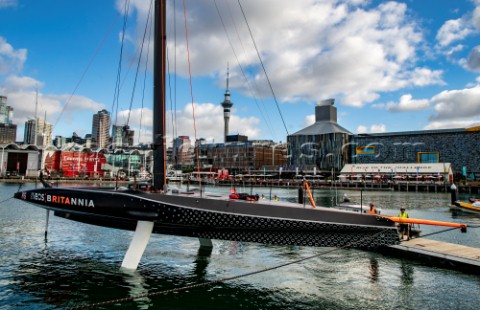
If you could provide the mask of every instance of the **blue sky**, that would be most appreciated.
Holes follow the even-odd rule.
[[[315,102],[335,97],[339,124],[354,133],[391,132],[428,129],[461,128],[480,125],[480,43],[480,0],[367,1],[363,0],[260,0],[234,0],[185,0],[188,32],[188,52],[186,46],[183,1],[169,1],[168,44],[170,79],[168,105],[175,113],[175,134],[193,136],[192,101],[195,106],[197,137],[217,142],[223,142],[223,118],[221,104],[225,91],[227,64],[230,68],[230,93],[234,104],[230,124],[230,134],[245,134],[251,139],[271,139],[278,142],[313,122]],[[151,142],[152,101],[151,70],[147,71],[146,86],[143,90],[144,60],[143,56],[134,92],[133,84],[138,58],[136,51],[143,37],[150,1],[144,0],[130,0],[128,16],[121,61],[120,56],[125,0],[42,1],[30,0],[0,0],[0,94],[8,97],[7,103],[14,108],[14,121],[18,126],[17,140],[23,140],[24,121],[35,116],[35,91],[38,87],[38,115],[54,125],[54,135],[70,136],[74,131],[83,136],[91,131],[92,115],[103,108],[109,110],[118,125],[127,124],[136,131],[135,142]],[[253,40],[266,70],[277,102],[273,101]],[[120,62],[120,91],[116,96],[116,82]],[[174,127],[170,120],[167,124],[171,137]],[[192,97],[190,93],[189,70],[192,74]],[[284,126],[277,109],[277,103],[285,120]],[[145,43],[144,51],[151,49],[151,44]]]

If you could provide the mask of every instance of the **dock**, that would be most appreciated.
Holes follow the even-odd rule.
[[[389,254],[394,255],[397,257],[403,257],[417,259],[429,264],[431,264],[460,271],[471,274],[480,274],[480,249],[471,247],[439,241],[423,238],[414,238],[407,241],[403,241],[398,245],[389,246],[380,251],[384,254]]]

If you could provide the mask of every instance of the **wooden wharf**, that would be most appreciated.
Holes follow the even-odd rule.
[[[394,245],[381,249],[381,253],[394,255],[398,257],[412,258],[417,259],[426,263],[448,268],[472,274],[480,274],[480,248],[476,248],[434,240],[423,238],[412,238],[408,241],[403,241],[398,245]]]

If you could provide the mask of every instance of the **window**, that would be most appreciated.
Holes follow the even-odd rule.
[[[439,161],[439,152],[418,152],[417,154],[418,162],[421,163],[438,163]]]
[[[356,155],[376,155],[376,147],[374,146],[357,146],[356,149]]]

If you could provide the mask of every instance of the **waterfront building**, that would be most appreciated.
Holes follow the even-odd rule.
[[[0,96],[0,143],[15,143],[16,138],[17,124],[12,124],[13,112],[13,108],[7,105],[7,96]]]
[[[193,150],[189,136],[180,136],[175,138],[173,142],[172,151],[171,157],[172,163],[176,169],[179,168],[187,168],[187,167],[191,168],[193,165]]]
[[[290,166],[303,170],[331,171],[338,172],[348,164],[358,165],[363,164],[406,164],[412,166],[420,166],[414,164],[440,164],[449,166],[456,178],[480,179],[480,126],[468,128],[429,130],[383,133],[353,134],[337,124],[337,115],[333,99],[320,102],[315,108],[315,114],[316,120],[314,124],[291,135],[287,139],[289,147]],[[435,173],[444,175],[443,169]]]
[[[16,139],[17,125],[15,124],[10,124],[0,123],[0,144],[13,143],[15,143]]]
[[[112,127],[112,144],[117,148],[122,147],[133,146],[134,142],[134,130],[130,129],[131,128],[127,125],[122,126],[114,125]]]
[[[205,141],[200,139],[200,143],[196,143],[199,165],[201,170],[209,170],[214,171],[227,170],[230,174],[249,173],[261,173],[265,172],[274,173],[278,173],[280,169],[286,166],[287,158],[287,147],[285,143],[275,143],[270,140],[248,140],[248,137],[241,135],[231,135],[226,137],[227,143],[202,143]],[[194,165],[197,166],[197,161]]]
[[[347,181],[353,181],[374,182],[374,183],[419,181],[432,183],[437,182],[442,182],[451,183],[453,180],[453,171],[450,163],[400,163],[392,164],[382,163],[360,164],[346,164],[341,171],[338,177],[342,182]]]
[[[476,179],[480,178],[480,161],[478,160],[480,156],[480,127],[466,128],[399,132],[368,134],[363,134],[355,135],[352,140],[352,163],[362,164],[379,163],[450,163],[456,177],[460,177],[472,179]]]
[[[11,106],[7,106],[7,97],[5,96],[0,96],[0,124],[7,124],[11,125],[12,124],[13,114],[13,109]]]
[[[55,139],[53,141],[53,145],[58,148],[61,149],[69,142],[67,138],[62,136],[55,136]]]
[[[111,126],[110,114],[111,113],[104,109],[100,111],[93,115],[92,128],[92,142],[94,147],[101,148],[106,148],[110,143],[110,124]]]
[[[339,171],[344,165],[350,161],[350,149],[349,144],[352,134],[351,132],[341,126],[337,122],[337,110],[334,104],[334,99],[319,101],[315,108],[315,123],[299,131],[288,136],[287,141],[290,149],[289,158],[289,165],[305,170],[311,170],[318,169],[318,171]]]
[[[37,123],[36,119],[31,119],[26,122],[25,121],[24,138],[24,144],[30,144],[35,145],[40,147],[44,147],[52,145],[52,140],[53,126],[45,120],[39,118]]]

